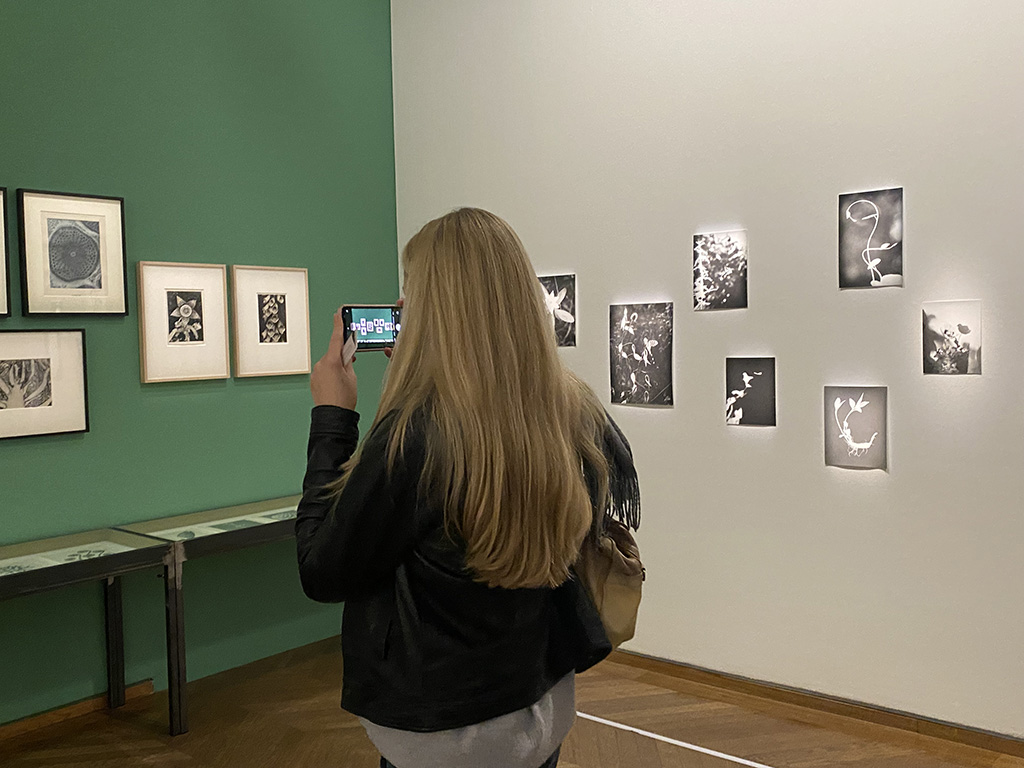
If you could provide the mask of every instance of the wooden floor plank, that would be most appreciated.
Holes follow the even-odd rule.
[[[166,692],[135,700],[115,712],[95,713],[0,740],[0,765],[7,768],[298,768],[328,766],[340,768],[377,768],[379,756],[355,718],[339,709],[341,666],[337,640],[330,640],[263,660],[189,684],[191,732],[173,739],[166,735]],[[577,678],[577,705],[580,711],[637,729],[778,768],[1024,768],[1024,760],[890,728],[749,697],[608,661]],[[737,763],[579,717],[562,750],[561,768],[735,768]]]

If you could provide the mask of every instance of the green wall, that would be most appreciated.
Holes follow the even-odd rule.
[[[0,186],[7,187],[13,311],[0,330],[86,328],[91,431],[87,434],[0,441],[0,543],[10,543],[296,493],[301,483],[310,402],[307,376],[140,385],[134,262],[146,260],[308,267],[314,360],[327,344],[333,310],[343,301],[388,302],[397,295],[396,241],[389,0],[197,0],[154,3],[105,0],[0,0]],[[131,315],[126,318],[21,318],[15,192],[19,187],[124,197]],[[341,611],[307,602],[298,585],[291,542],[190,562],[185,575],[189,678],[196,678],[336,633]],[[102,601],[99,585],[84,586],[0,603],[0,723],[99,693],[104,689]],[[125,579],[128,681],[150,678],[165,686],[162,586],[155,572]],[[383,369],[382,358],[360,356],[363,419],[372,415]]]

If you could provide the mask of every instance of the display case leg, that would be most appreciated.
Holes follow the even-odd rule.
[[[187,683],[185,657],[184,611],[182,585],[182,574],[184,559],[184,553],[181,545],[178,541],[164,560],[167,658],[168,670],[168,687],[170,735],[175,736],[186,733],[188,729],[187,710]]]
[[[107,577],[104,583],[107,664],[108,704],[111,710],[125,705],[125,665],[122,587],[120,577]]]

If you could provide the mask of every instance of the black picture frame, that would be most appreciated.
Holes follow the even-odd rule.
[[[43,316],[82,316],[86,315],[125,316],[129,315],[128,280],[124,207],[124,197],[28,189],[17,189],[22,301],[22,313],[24,317]],[[106,274],[107,281],[113,279],[115,290],[103,297],[88,296],[86,291],[95,287],[81,288],[74,286],[53,286],[52,275],[49,285],[65,290],[82,290],[81,294],[56,297],[36,296],[38,289],[33,285],[39,281],[39,264],[43,259],[35,235],[30,236],[27,217],[34,214],[26,210],[28,198],[43,197],[66,200],[69,215],[75,215],[74,202],[78,203],[80,209],[100,203],[116,206],[117,225],[113,234],[107,232],[102,239],[97,231],[97,271],[119,269],[119,274]],[[107,258],[111,247],[120,252]]]
[[[4,301],[4,306],[0,310],[0,318],[7,318],[11,316],[12,312],[10,282],[10,266],[8,245],[8,237],[7,194],[7,187],[0,187],[0,260],[2,264],[0,268],[0,276],[3,280],[3,289],[0,294]]]
[[[31,334],[40,335],[67,334],[77,334],[80,340],[81,360],[81,428],[47,429],[36,432],[24,432],[17,434],[6,434],[8,428],[2,417],[6,410],[7,394],[2,392],[4,402],[0,408],[0,440],[24,439],[33,437],[88,433],[90,428],[88,378],[87,350],[85,329],[48,329],[42,330],[28,329],[0,330],[0,376],[4,375],[3,359],[4,351],[4,338],[15,335]]]

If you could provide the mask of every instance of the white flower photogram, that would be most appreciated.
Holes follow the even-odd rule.
[[[902,253],[903,189],[896,189],[840,195],[839,250],[840,288],[872,288],[903,285]]]
[[[863,400],[863,393],[861,393],[856,402],[851,398],[846,401],[849,409],[840,424],[839,417],[840,410],[844,407],[843,398],[837,397],[834,403],[834,416],[836,423],[840,430],[840,438],[845,442],[850,456],[859,457],[864,455],[873,445],[878,435],[876,430],[867,441],[859,441],[855,439],[849,424],[849,419],[854,413],[863,414],[863,410],[870,402]]]
[[[655,303],[651,304],[610,305],[610,319],[611,398],[613,403],[628,404],[672,405],[672,303]]]
[[[982,330],[980,301],[965,300],[961,301],[947,301],[923,302],[922,310],[923,372],[927,374],[952,375],[982,374]]]
[[[886,469],[887,463],[887,387],[825,387],[825,461],[828,466],[871,469]]]
[[[538,278],[541,284],[546,308],[550,316],[557,342],[560,347],[576,347],[576,278],[575,274],[551,276],[542,276]]]
[[[694,235],[693,241],[693,274],[694,310],[747,308],[747,231],[737,231]]]
[[[736,425],[740,424],[743,417],[743,408],[736,405],[738,401],[746,396],[747,392],[751,387],[754,381],[754,376],[762,376],[763,372],[755,372],[752,374],[742,371],[743,388],[739,390],[732,390],[726,402],[726,423],[732,425]]]

